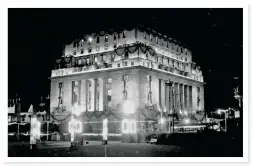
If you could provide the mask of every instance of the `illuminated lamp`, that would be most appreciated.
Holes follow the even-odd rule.
[[[75,104],[73,108],[72,106],[73,111],[72,109],[72,113],[78,116],[81,114],[81,110],[79,106],[76,104]]]
[[[160,122],[162,124],[166,123],[165,122],[165,120],[162,116]]]
[[[90,42],[92,42],[92,37],[89,37],[88,40]]]
[[[183,112],[185,113],[183,114],[188,115],[188,112],[186,111]]]
[[[184,122],[185,124],[189,124],[190,123],[190,119],[185,119]]]
[[[123,106],[123,112],[127,114],[131,114],[135,112],[134,102],[133,104],[133,102],[129,100],[125,100]]]

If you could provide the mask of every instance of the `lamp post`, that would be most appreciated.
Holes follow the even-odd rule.
[[[227,132],[227,122],[228,114],[228,110],[223,110],[219,109],[218,112],[218,113],[220,116],[222,111],[223,112],[225,113],[225,119],[224,117],[225,123],[225,132]]]

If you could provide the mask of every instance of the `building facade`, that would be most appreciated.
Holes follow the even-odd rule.
[[[76,40],[69,44],[65,45],[62,58],[56,60],[55,67],[52,71],[51,76],[50,112],[54,120],[64,123],[69,121],[71,113],[74,111],[83,122],[90,122],[89,132],[99,132],[101,128],[96,126],[94,122],[102,121],[104,118],[108,118],[109,126],[109,133],[121,133],[124,129],[122,121],[128,118],[137,122],[134,130],[138,133],[144,128],[147,128],[149,121],[160,123],[161,117],[165,117],[166,124],[163,130],[168,131],[171,121],[170,114],[175,113],[178,121],[204,110],[204,83],[201,69],[192,60],[192,56],[191,51],[182,44],[166,36],[147,28],[140,26],[131,29],[127,29],[103,31],[85,35],[80,39]]]

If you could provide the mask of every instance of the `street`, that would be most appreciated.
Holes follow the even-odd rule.
[[[101,145],[101,142],[96,142],[98,143],[89,144],[79,147],[76,149],[72,149],[64,147],[62,148],[56,147],[56,145],[53,147],[42,148],[33,150],[30,150],[28,144],[18,145],[9,146],[9,157],[13,156],[17,157],[19,156],[26,157],[24,156],[31,157],[106,157],[152,157],[156,157],[175,156],[180,148],[179,146],[167,145],[158,145],[142,143],[128,143],[112,142],[107,145]]]

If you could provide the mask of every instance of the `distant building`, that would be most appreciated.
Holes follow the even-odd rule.
[[[148,121],[154,121],[159,123],[161,116],[167,118],[165,124],[169,123],[168,115],[174,111],[178,116],[180,120],[199,111],[204,111],[204,85],[202,72],[199,66],[192,62],[192,52],[182,44],[164,35],[147,28],[140,26],[131,29],[127,29],[104,31],[88,34],[66,45],[64,49],[62,58],[56,60],[55,67],[52,71],[51,76],[50,111],[53,117],[63,123],[69,121],[71,112],[76,111],[81,112],[79,117],[84,122],[101,121],[107,116],[109,123],[109,132],[120,132],[123,127],[121,122],[125,119],[132,119],[137,121],[136,130],[138,132],[143,128],[150,128]],[[98,127],[94,122],[90,124],[91,131],[101,131],[102,126]],[[166,124],[163,130],[169,130]],[[166,86],[169,81],[171,86]]]

